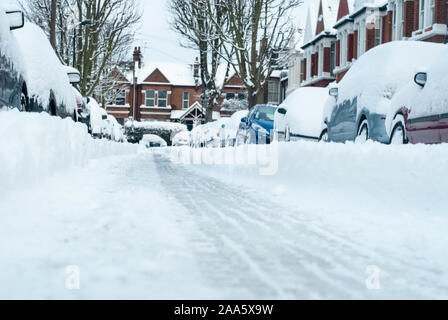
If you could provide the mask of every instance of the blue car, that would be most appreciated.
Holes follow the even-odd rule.
[[[256,105],[250,112],[248,116],[242,119],[239,131],[239,135],[244,136],[245,143],[254,144],[267,144],[271,143],[272,139],[273,130],[274,124],[274,118],[277,107],[268,105]]]

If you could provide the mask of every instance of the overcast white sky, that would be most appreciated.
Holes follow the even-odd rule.
[[[167,4],[168,0],[142,0],[144,7],[143,21],[140,29],[137,35],[137,44],[142,46],[145,61],[176,62],[191,63],[198,54],[193,50],[182,48],[179,43],[179,36],[169,28],[169,14],[167,8]],[[306,8],[309,3],[317,5],[318,0],[304,0],[304,5],[297,9],[293,20],[300,21],[301,26],[305,26],[306,12]]]

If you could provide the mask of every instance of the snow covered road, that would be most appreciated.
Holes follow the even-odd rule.
[[[204,299],[225,298],[251,299],[330,298],[448,298],[448,284],[445,253],[447,218],[439,217],[428,222],[412,215],[405,220],[402,213],[386,222],[366,225],[365,210],[354,211],[352,204],[345,210],[327,203],[325,212],[321,212],[322,203],[315,203],[315,210],[309,205],[298,205],[297,200],[304,200],[302,195],[282,192],[263,183],[245,188],[237,181],[242,176],[235,173],[211,174],[214,169],[172,163],[168,150],[89,161],[88,166],[58,173],[37,186],[1,195],[0,237],[0,298],[75,298]],[[331,199],[329,192],[324,189],[313,191],[324,199]],[[79,290],[74,285],[79,280]]]

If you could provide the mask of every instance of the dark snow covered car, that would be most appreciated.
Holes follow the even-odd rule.
[[[25,80],[25,70],[23,61],[20,50],[13,36],[13,30],[22,28],[24,24],[24,14],[20,11],[5,7],[0,4],[0,107],[4,106],[17,108],[22,111],[26,111],[28,107],[28,95],[27,86]]]
[[[433,59],[434,64],[423,72],[419,72],[414,75],[414,79],[403,89],[398,93],[392,102],[394,107],[388,117],[388,127],[391,134],[391,144],[416,143],[432,144],[441,143],[448,143],[448,49],[445,49],[443,53],[437,58]]]
[[[25,63],[26,73],[26,80],[30,104],[29,111],[38,112],[45,111],[52,115],[63,118],[70,117],[76,121],[77,119],[77,113],[76,98],[67,74],[64,68],[48,40],[43,30],[36,25],[26,22],[23,28],[14,32],[14,36],[19,46]]]
[[[392,101],[397,93],[408,84],[410,79],[419,68],[425,67],[446,49],[446,45],[416,41],[395,41],[373,48],[365,54],[356,62],[337,86],[330,89],[330,93],[335,99],[329,99],[324,112],[324,127],[321,135],[322,139],[334,142],[342,142],[351,141],[364,142],[370,139],[382,143],[389,144],[391,139],[387,124],[392,121],[388,116],[393,108]]]
[[[80,72],[76,69],[68,66],[63,66],[67,74],[75,96],[77,108],[77,118],[78,122],[84,123],[88,128],[89,133],[91,132],[90,117],[90,111],[88,107],[87,108],[88,99],[87,97],[83,97],[81,93],[75,87],[75,85],[79,84],[81,80]]]

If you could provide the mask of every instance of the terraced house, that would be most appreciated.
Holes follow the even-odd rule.
[[[202,91],[200,83],[200,67],[197,59],[191,64],[168,62],[151,62],[145,63],[135,72],[135,97],[134,93],[133,73],[123,75],[116,89],[114,103],[107,106],[107,112],[116,117],[118,121],[122,123],[130,117],[140,121],[152,121],[150,120],[177,122],[186,124],[190,130],[196,125],[205,122],[205,112],[202,107],[201,95]],[[223,84],[222,93],[219,104],[213,114],[214,120],[224,117],[230,117],[233,113],[233,108],[227,108],[224,102],[233,103],[247,99],[246,90],[237,76],[231,73],[227,75],[227,67],[223,65],[218,71],[217,84]],[[268,104],[279,104],[283,95],[281,89],[281,72],[275,72],[269,80],[265,99]],[[136,47],[134,54],[135,57],[140,53]]]
[[[318,4],[318,12],[317,17],[309,13],[303,48],[304,56],[302,60],[303,77],[302,86],[313,86],[324,87],[335,80],[339,82],[357,59],[367,51],[378,45],[392,41],[428,41],[440,43],[447,43],[448,37],[448,0],[317,0]]]

